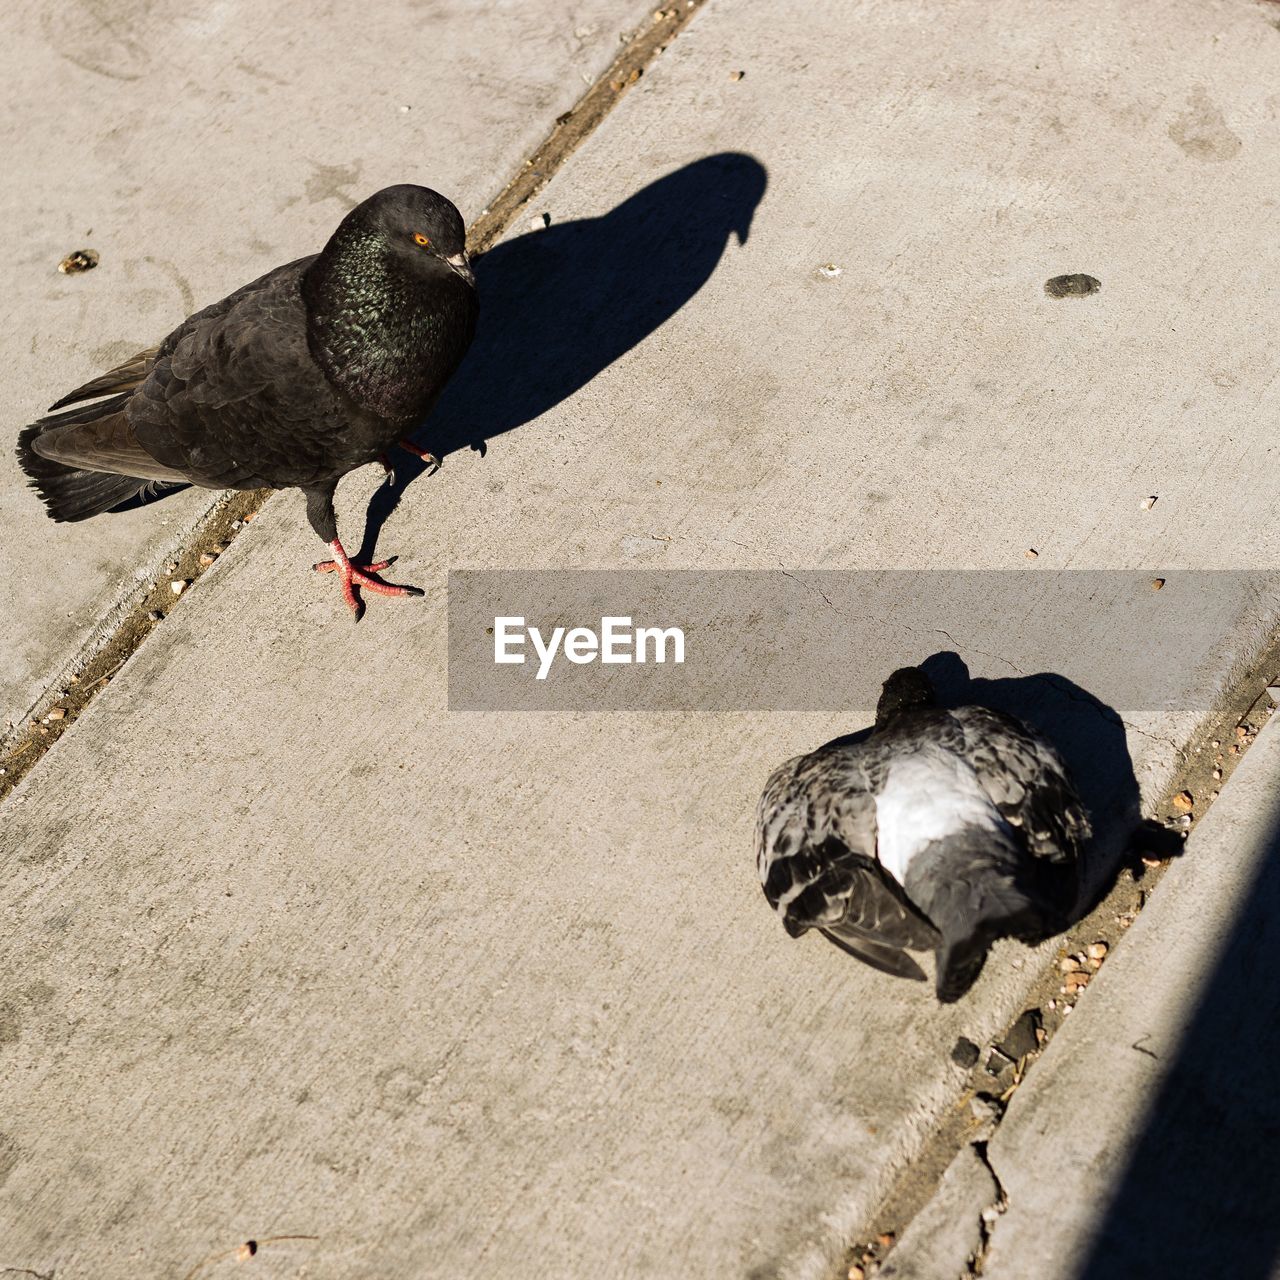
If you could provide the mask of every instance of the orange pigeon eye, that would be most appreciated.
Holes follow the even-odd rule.
[[[423,247],[427,247],[431,244],[429,238],[420,233],[414,235],[414,242]]]

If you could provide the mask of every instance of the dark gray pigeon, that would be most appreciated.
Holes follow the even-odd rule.
[[[992,941],[1005,935],[1034,943],[1066,927],[1078,894],[1081,851],[1090,834],[1090,823],[1061,758],[1047,741],[1013,717],[984,707],[939,708],[926,673],[915,667],[898,670],[884,683],[872,734],[857,744],[831,744],[781,765],[768,780],[757,811],[756,848],[758,871],[766,896],[793,938],[814,928],[843,949],[884,972],[921,981],[926,976],[909,951],[934,950],[936,997],[952,1003],[973,985]]]
[[[334,556],[315,568],[337,572],[348,607],[359,618],[358,586],[387,595],[422,595],[417,588],[387,584],[374,575],[390,563],[353,564],[339,540],[332,496],[345,473],[381,458],[396,443],[435,462],[405,437],[427,416],[470,345],[476,326],[477,302],[462,218],[450,200],[425,187],[400,185],[382,189],[349,212],[321,252],[282,266],[187,319],[160,344],[66,395],[18,437],[18,459],[55,521],[77,521],[106,512],[155,487],[187,482],[214,489],[301,488],[310,523]]]

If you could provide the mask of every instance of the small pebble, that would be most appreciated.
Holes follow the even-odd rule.
[[[1216,739],[1211,741],[1211,746],[1216,749],[1221,746],[1221,741]]]
[[[1222,770],[1218,768],[1214,768],[1211,773],[1212,780],[1220,780],[1222,777]]]
[[[1179,817],[1176,821],[1175,825],[1180,828],[1189,828],[1192,822],[1192,817],[1188,813]]]
[[[1236,737],[1242,740],[1250,735],[1247,727],[1243,725],[1238,725],[1235,730]]]
[[[896,1238],[895,1233],[889,1232],[882,1232],[877,1237],[877,1242],[880,1247],[886,1249],[892,1246]]]
[[[58,721],[64,719],[66,715],[66,709],[62,707],[52,707],[47,714],[46,719],[52,721]]]
[[[1109,948],[1106,942],[1099,940],[1089,945],[1087,949],[1087,953],[1090,958],[1100,960],[1104,959],[1108,953]]]
[[[965,1036],[959,1036],[951,1052],[951,1060],[957,1065],[964,1069],[970,1069],[976,1065],[980,1056],[979,1046]]]
[[[408,113],[411,109],[410,105],[401,105],[399,109],[401,113]]]
[[[152,609],[148,611],[147,618],[153,622],[163,620],[164,615],[159,609]]]
[[[528,219],[528,229],[535,231],[544,229],[550,225],[551,221],[550,213],[544,212]]]
[[[847,1280],[865,1280],[866,1273],[863,1267],[857,1264],[854,1264],[849,1267],[847,1274]]]
[[[1167,579],[1161,578],[1154,578],[1151,582],[1151,589],[1154,591],[1158,591],[1162,589]]]
[[[185,588],[189,585],[188,580],[182,579],[175,579],[169,583],[170,589],[175,596],[181,595]]]
[[[246,1261],[254,1257],[258,1250],[257,1242],[252,1239],[241,1244],[236,1251],[236,1259],[241,1262]]]
[[[1159,867],[1161,864],[1161,859],[1154,857],[1144,855],[1141,860],[1144,867],[1151,868]]]
[[[1194,799],[1191,793],[1187,789],[1177,793],[1173,798],[1173,807],[1182,812],[1190,812],[1194,807]]]
[[[1143,499],[1142,504],[1142,509],[1147,510],[1151,510],[1158,500],[1156,495],[1152,495]]]
[[[829,263],[823,265],[818,268],[818,274],[826,278],[837,278],[844,273],[844,268],[834,264]]]
[[[730,80],[736,82],[741,81],[745,76],[745,71],[741,70],[737,70],[730,73]]]
[[[212,565],[217,558],[215,554],[207,551],[201,553],[198,558],[201,565],[206,567]]]
[[[1038,558],[1038,551],[1033,548],[1028,548],[1024,553],[1024,557],[1029,560],[1033,560]]]

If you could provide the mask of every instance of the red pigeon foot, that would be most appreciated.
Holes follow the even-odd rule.
[[[375,562],[362,566],[351,561],[339,540],[335,539],[328,544],[334,555],[334,559],[314,564],[314,570],[321,572],[336,572],[341,576],[343,596],[355,619],[359,620],[364,607],[356,592],[355,587],[363,587],[376,593],[391,596],[421,596],[425,593],[417,587],[386,583],[373,575],[389,567],[391,560]]]

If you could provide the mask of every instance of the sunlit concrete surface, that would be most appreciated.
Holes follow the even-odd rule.
[[[5,806],[0,951],[13,1006],[6,1043],[4,1263],[73,1277],[178,1274],[250,1237],[315,1236],[263,1245],[253,1265],[280,1276],[826,1277],[967,1078],[948,1058],[959,1033],[981,1043],[1013,1017],[1041,956],[1003,945],[966,1001],[940,1011],[928,990],[867,971],[816,938],[791,942],[763,904],[751,860],[751,812],[766,774],[782,758],[867,722],[881,670],[866,670],[862,700],[823,714],[450,714],[445,705],[446,571],[472,567],[1003,567],[1044,577],[1063,567],[1169,567],[1270,567],[1280,549],[1268,476],[1278,405],[1274,341],[1276,103],[1269,75],[1280,37],[1262,6],[1184,0],[1153,15],[1124,3],[822,3],[788,9],[712,0],[548,187],[545,231],[520,226],[478,269],[490,322],[433,427],[444,470],[376,493],[376,543],[425,600],[374,600],[353,628],[332,582],[306,572],[318,552],[295,493],[274,498]],[[1188,676],[1179,706],[1124,709],[1129,735],[1080,700],[1040,708],[1085,773],[1100,825],[1167,778],[1182,744],[1270,633],[1275,602],[1257,599]],[[964,633],[923,634],[904,660],[956,648],[975,676],[1017,684],[1038,623],[1034,612],[1009,620],[1007,649],[973,652]],[[359,529],[379,477],[365,472],[339,493],[342,527]],[[1049,299],[1044,280],[1073,271],[1102,280],[1092,297]],[[310,211],[317,237],[341,206],[332,199]]]

